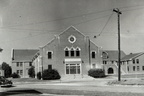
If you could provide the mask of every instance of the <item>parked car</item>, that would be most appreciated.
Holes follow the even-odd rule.
[[[7,79],[3,76],[0,76],[0,86],[2,87],[7,86],[11,87],[9,86],[12,86],[13,83],[11,83],[13,82]]]

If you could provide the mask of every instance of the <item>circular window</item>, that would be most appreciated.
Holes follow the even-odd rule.
[[[68,39],[70,43],[74,43],[76,40],[75,36],[71,35]]]

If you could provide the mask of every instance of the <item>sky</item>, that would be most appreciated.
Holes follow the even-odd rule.
[[[2,62],[6,62],[11,65],[11,53],[12,49],[37,49],[41,46],[43,46],[48,43],[52,39],[53,39],[55,35],[58,35],[70,26],[74,26],[76,28],[81,32],[90,38],[96,45],[101,46],[105,50],[118,50],[117,21],[117,14],[112,10],[117,7],[122,13],[120,16],[120,21],[121,43],[121,48],[126,54],[140,52],[144,52],[144,43],[143,45],[144,37],[144,0],[0,0],[0,48],[4,49],[0,54],[0,65]]]

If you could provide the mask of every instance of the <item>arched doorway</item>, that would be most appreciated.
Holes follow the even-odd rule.
[[[108,70],[108,74],[114,74],[114,72],[113,68],[109,68]]]

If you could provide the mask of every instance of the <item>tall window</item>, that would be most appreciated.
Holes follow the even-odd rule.
[[[68,57],[69,55],[69,51],[67,47],[65,50],[65,56]]]
[[[52,59],[52,52],[48,52],[48,59]]]
[[[96,57],[95,54],[96,56],[95,52],[92,52],[92,58],[95,58]]]
[[[78,47],[76,50],[76,56],[79,57],[80,55],[80,49]]]
[[[74,49],[72,47],[71,51],[71,55],[73,58],[74,54]]]

